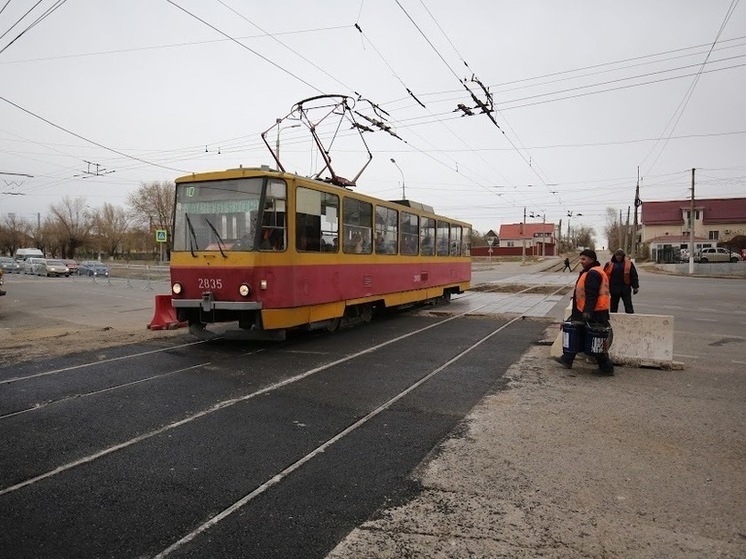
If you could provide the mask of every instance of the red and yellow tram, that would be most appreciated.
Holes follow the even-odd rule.
[[[375,310],[450,297],[469,288],[471,278],[470,243],[471,225],[435,214],[431,208],[414,202],[380,200],[322,181],[265,168],[236,169],[185,176],[176,180],[176,199],[171,260],[172,304],[180,321],[187,321],[194,334],[205,335],[208,324],[233,322],[259,339],[282,339],[289,328],[336,329],[342,322],[369,321]]]

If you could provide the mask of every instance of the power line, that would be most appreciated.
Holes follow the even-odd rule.
[[[60,130],[96,146],[117,154],[126,158],[138,161],[149,165],[183,173],[187,173],[188,171],[181,169],[174,168],[161,165],[127,154],[85,137],[59,125],[54,123],[43,117],[9,100],[0,95],[0,100]]]
[[[319,93],[324,93],[323,91],[266,57],[213,25],[191,12],[182,7],[172,0],[165,0],[169,3],[213,30],[217,32],[271,65],[299,81],[310,88]]]
[[[670,138],[673,134],[679,122],[683,115],[697,85],[711,54],[734,11],[737,5],[739,0],[732,0],[730,5],[719,30],[706,56],[687,91],[661,134],[661,139],[675,117],[675,121],[671,127],[668,137]],[[662,154],[666,147],[668,142],[668,138],[663,143],[655,159],[648,170],[653,168]],[[656,148],[657,142],[641,162],[644,163]]]

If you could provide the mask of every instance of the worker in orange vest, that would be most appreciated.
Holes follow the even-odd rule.
[[[610,313],[609,315],[610,303],[609,280],[597,258],[595,251],[586,248],[580,254],[580,262],[582,269],[576,282],[572,305],[571,321],[584,322],[595,327],[609,327]],[[597,362],[599,375],[610,376],[614,374],[614,367],[607,351],[601,353],[592,353]],[[577,353],[563,353],[563,355],[555,359],[568,369],[572,368],[573,361]]]
[[[623,302],[626,314],[633,314],[634,310],[632,300],[632,294],[637,294],[639,289],[639,278],[635,265],[627,258],[623,249],[619,248],[614,253],[610,262],[605,265],[604,270],[609,279],[611,299],[611,304],[610,311],[615,314],[618,310],[620,298]]]

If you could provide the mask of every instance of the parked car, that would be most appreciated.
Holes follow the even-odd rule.
[[[6,273],[17,273],[19,274],[23,272],[23,266],[21,262],[9,257],[0,257],[0,269]]]
[[[43,259],[38,263],[36,264],[35,271],[36,275],[51,277],[58,277],[62,276],[69,277],[70,273],[68,268],[62,260],[54,259]]]
[[[83,261],[79,264],[78,273],[79,275],[94,276],[101,276],[108,277],[110,272],[109,267],[98,261]]]
[[[64,259],[63,261],[68,268],[70,272],[71,276],[73,274],[77,274],[79,269],[79,265],[77,261],[70,259]]]
[[[24,274],[35,275],[38,264],[43,260],[43,258],[29,257],[24,262]]]
[[[700,263],[723,262],[738,262],[742,260],[739,254],[722,247],[711,247],[702,249],[698,259]]]

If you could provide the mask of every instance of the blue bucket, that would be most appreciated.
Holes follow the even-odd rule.
[[[582,322],[568,321],[562,322],[563,344],[563,353],[572,353],[574,354],[583,351],[585,326]]]
[[[587,325],[585,329],[584,352],[591,355],[608,353],[611,341],[611,327],[592,325]]]

